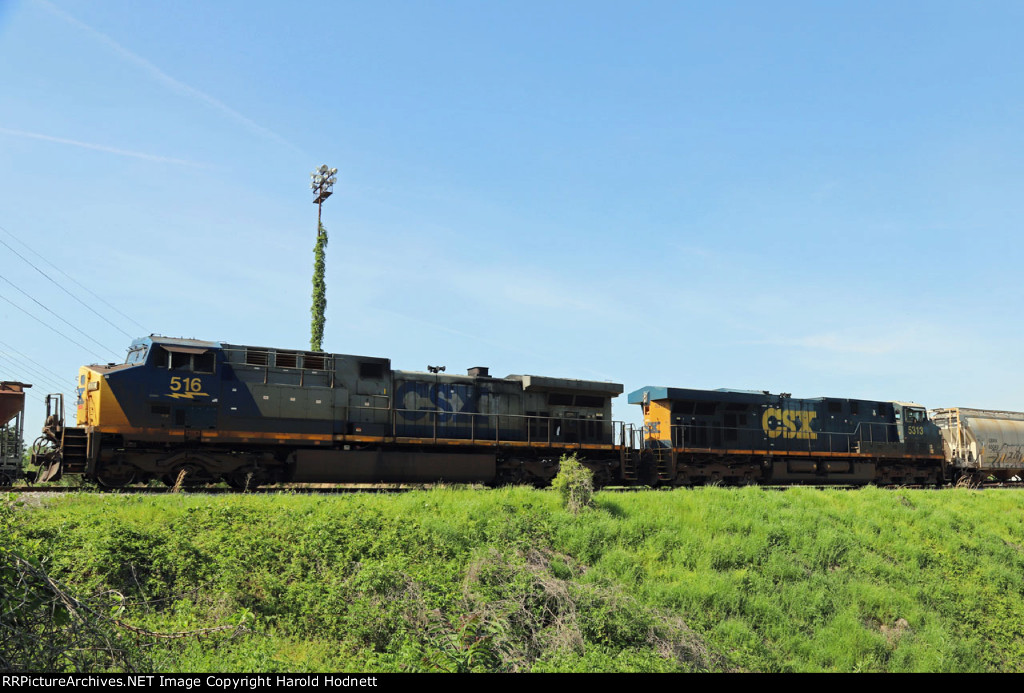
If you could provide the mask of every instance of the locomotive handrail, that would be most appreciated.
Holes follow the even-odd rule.
[[[578,444],[622,445],[615,441],[617,427],[623,425],[622,421],[577,417],[566,417],[470,412],[454,412],[430,409],[401,409],[386,407],[360,407],[361,411],[388,411],[390,435],[394,437],[424,437],[415,433],[417,429],[429,428],[428,438],[434,441],[465,437],[446,433],[461,434],[469,433],[469,441],[493,442],[499,445],[502,441],[541,444]],[[513,430],[520,434],[525,430],[525,438],[509,436],[508,432]],[[576,430],[566,431],[567,423]],[[524,419],[527,425],[518,426]],[[427,421],[421,422],[426,417]]]
[[[769,452],[823,451],[821,442],[816,446],[815,442],[827,437],[827,452],[853,452],[853,443],[896,443],[899,439],[887,434],[899,424],[876,422],[858,422],[853,432],[835,431],[813,431],[814,438],[776,436],[772,437],[759,426],[731,426],[717,425],[695,426],[691,424],[674,424],[670,426],[670,440],[672,448],[683,451],[689,450],[730,449],[730,441],[750,440],[750,436],[763,437]],[[698,431],[703,439],[704,443],[687,442],[686,430]],[[876,436],[876,430],[882,427],[882,435]],[[726,436],[726,432],[735,432],[734,436]],[[742,444],[735,449],[744,449]],[[863,436],[867,431],[867,439]],[[838,446],[836,441],[842,441]]]

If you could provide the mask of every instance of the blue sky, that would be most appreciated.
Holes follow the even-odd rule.
[[[1020,313],[1024,160],[1024,54],[1019,50],[1024,7],[1020,2],[329,2],[325,3],[0,0],[0,237],[113,323],[109,325],[0,244],[0,378],[42,381],[26,358],[68,390],[80,364],[122,358],[130,335],[160,334],[292,348],[307,346],[316,213],[307,174],[322,163],[339,168],[337,186],[323,213],[329,233],[326,350],[391,357],[396,368],[491,366],[493,374],[528,373],[623,382],[627,392],[645,385],[735,388],[1023,410]],[[70,275],[130,321],[64,278],[53,266]],[[40,407],[41,381],[29,406],[33,427]],[[15,305],[73,337],[60,337]],[[615,416],[636,420],[623,398]]]

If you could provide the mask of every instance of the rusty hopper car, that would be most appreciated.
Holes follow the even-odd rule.
[[[964,477],[977,483],[992,477],[1004,481],[1024,477],[1024,413],[973,409],[969,408],[946,408],[930,411],[932,420],[940,427],[945,452],[954,481]]]
[[[560,455],[576,450],[605,482],[615,478],[622,463],[611,416],[611,399],[624,390],[621,384],[523,375],[492,378],[485,368],[473,368],[465,375],[395,371],[386,358],[246,346],[154,336],[134,341],[124,364],[82,366],[78,377],[76,425],[66,425],[57,417],[49,417],[46,432],[52,446],[40,454],[41,480],[55,479],[63,473],[81,474],[111,488],[158,477],[168,483],[224,480],[235,486],[276,482],[544,482],[554,475]]]
[[[22,476],[24,410],[25,390],[33,386],[25,383],[8,381],[0,381],[0,486],[8,486]]]
[[[782,484],[939,484],[945,479],[942,445],[937,426],[928,420],[924,407],[910,403],[829,398],[799,399],[757,391],[717,390],[712,391],[661,387],[646,387],[629,394],[629,402],[643,407],[647,451],[659,482],[686,485],[716,482]]]

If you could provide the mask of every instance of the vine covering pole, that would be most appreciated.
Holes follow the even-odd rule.
[[[313,278],[311,335],[310,350],[318,352],[322,351],[322,344],[325,322],[326,298],[325,271],[325,254],[328,238],[326,230],[322,223],[322,204],[332,193],[336,177],[337,169],[324,165],[311,173],[311,188],[315,196],[314,203],[318,205],[318,230],[316,243],[314,249],[314,269]]]

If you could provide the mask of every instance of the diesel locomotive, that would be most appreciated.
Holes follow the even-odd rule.
[[[797,399],[786,394],[722,389],[711,391],[658,387],[646,387],[629,394],[629,402],[643,407],[647,450],[653,457],[659,482],[686,485],[714,482],[784,484],[940,484],[948,477],[940,429],[929,420],[925,408],[914,403],[831,398]]]
[[[56,479],[63,473],[80,474],[110,488],[159,477],[168,483],[225,481],[234,486],[287,482],[422,482],[543,483],[555,474],[559,457],[575,450],[588,459],[601,481],[610,482],[622,463],[611,416],[611,399],[623,391],[622,384],[524,375],[493,378],[485,367],[470,368],[466,375],[394,370],[386,358],[246,346],[153,336],[134,341],[124,364],[82,366],[78,376],[76,425],[66,425],[60,414],[62,402],[49,400],[44,438],[35,455],[41,481]]]
[[[704,390],[649,386],[630,393],[627,400],[643,409],[642,426],[612,421],[612,400],[623,391],[623,384],[530,375],[491,376],[485,367],[470,368],[465,375],[446,374],[441,367],[424,372],[393,370],[388,358],[255,347],[152,335],[133,342],[125,363],[83,366],[78,374],[75,424],[65,423],[61,396],[47,397],[47,423],[33,455],[41,482],[76,473],[111,488],[159,478],[169,484],[224,481],[238,488],[274,483],[548,483],[565,453],[573,453],[593,470],[598,485],[797,484],[941,485],[965,476],[977,481],[993,476],[1005,480],[1024,476],[1024,414],[963,409],[936,410],[931,417],[923,406],[908,402],[834,398],[800,399],[764,391]]]

